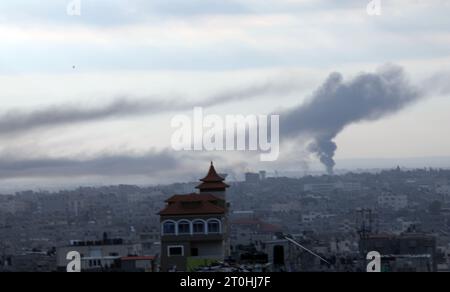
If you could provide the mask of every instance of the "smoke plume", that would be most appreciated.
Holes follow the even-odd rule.
[[[310,143],[307,148],[309,152],[315,154],[325,166],[329,174],[332,174],[335,164],[334,158],[337,146],[333,139],[347,126],[358,122],[378,120],[390,114],[395,113],[414,102],[422,96],[422,92],[411,85],[400,67],[389,65],[383,67],[375,73],[367,73],[361,74],[350,80],[345,81],[340,73],[332,73],[327,79],[312,95],[307,101],[300,105],[280,113],[281,123],[280,135],[281,139],[292,140],[307,138]],[[273,80],[265,83],[245,88],[223,92],[201,102],[167,100],[163,101],[118,99],[99,107],[83,107],[79,105],[59,105],[28,111],[13,110],[0,115],[0,135],[11,134],[16,134],[36,129],[67,125],[75,123],[96,121],[104,119],[175,111],[191,109],[195,106],[213,106],[236,101],[253,98],[266,94],[275,94],[280,95],[290,93],[299,89],[300,84],[294,80]],[[69,171],[76,172],[84,168],[97,169],[111,163],[111,157],[102,157],[94,162],[62,161],[51,161],[53,169],[62,168],[64,173],[67,169],[65,165],[80,166]],[[38,169],[32,165],[27,164],[19,165],[17,161],[13,162],[1,160],[0,164],[3,168],[22,169],[20,173],[24,173],[26,169]],[[13,173],[0,173],[0,176],[12,177]],[[47,161],[32,161],[36,166]]]
[[[236,101],[254,98],[266,94],[285,94],[297,90],[301,85],[290,80],[276,80],[274,79],[260,84],[221,92],[208,98],[203,101],[195,102],[173,98],[166,98],[165,101],[150,99],[141,99],[121,98],[115,99],[108,103],[95,107],[77,104],[62,104],[45,107],[29,111],[18,109],[9,110],[0,115],[0,135],[13,134],[19,134],[33,130],[64,126],[73,124],[99,121],[114,118],[119,118],[151,114],[161,114],[167,112],[173,112],[186,110],[190,110],[196,106],[202,106],[206,107],[219,105]]]
[[[337,147],[334,139],[348,125],[362,121],[374,121],[397,112],[418,99],[421,95],[420,91],[410,85],[401,67],[390,65],[385,65],[376,73],[367,73],[361,74],[349,81],[345,81],[340,73],[332,73],[328,78],[306,102],[281,114],[281,137],[294,139],[301,136],[310,138],[311,142],[308,147],[309,151],[317,156],[325,166],[329,174],[332,174],[335,164],[334,157]]]

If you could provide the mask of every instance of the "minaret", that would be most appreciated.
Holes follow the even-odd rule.
[[[225,179],[219,175],[217,173],[214,167],[213,162],[211,162],[211,165],[209,170],[207,174],[204,178],[200,180],[202,182],[195,188],[199,189],[200,193],[200,194],[205,193],[207,193],[217,195],[223,197],[221,198],[225,198],[226,189],[230,186],[224,182]]]

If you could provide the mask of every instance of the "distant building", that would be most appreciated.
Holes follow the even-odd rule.
[[[233,246],[253,244],[264,241],[271,240],[273,239],[274,235],[282,231],[281,226],[276,225],[267,223],[257,218],[248,218],[242,217],[232,221],[231,226],[231,233]]]
[[[440,185],[436,187],[436,193],[443,195],[450,196],[450,185]]]
[[[392,209],[397,211],[406,208],[408,205],[408,197],[405,195],[400,195],[389,193],[383,193],[383,194],[379,196],[377,200],[378,204],[379,207],[384,208]]]
[[[232,220],[241,219],[251,219],[255,218],[255,212],[252,210],[248,210],[242,211],[236,210],[231,213]]]
[[[359,192],[363,190],[361,183],[357,182],[338,182],[336,185],[337,189],[341,190],[345,192]]]
[[[265,171],[261,171],[259,172],[260,180],[262,181],[266,180],[267,174],[267,172]]]
[[[28,251],[20,254],[6,257],[4,261],[0,257],[0,272],[51,272],[56,270],[55,255],[47,252]]]
[[[338,190],[346,192],[358,192],[362,190],[362,187],[360,183],[354,182],[337,182],[335,183],[325,183],[305,184],[304,186],[304,190],[305,192],[309,192],[321,194],[328,194],[334,191]]]
[[[200,184],[196,187],[201,192],[183,195],[174,195],[166,201],[166,207],[159,213],[161,225],[161,271],[191,271],[203,265],[207,265],[217,261],[224,261],[230,254],[229,234],[228,225],[228,206],[226,202],[226,190],[229,186],[224,182],[224,178],[218,175],[212,163],[206,177],[202,179]]]
[[[321,194],[325,194],[330,193],[337,189],[337,187],[335,183],[322,183],[318,184],[305,184],[304,187],[304,191],[307,192],[317,193]]]
[[[245,182],[248,183],[252,184],[256,184],[260,182],[260,174],[258,173],[247,172],[246,174],[245,172]]]
[[[279,212],[283,213],[290,212],[299,212],[297,211],[301,210],[301,203],[296,201],[291,201],[293,202],[283,203],[275,203],[271,205],[271,211],[274,212],[278,213]]]

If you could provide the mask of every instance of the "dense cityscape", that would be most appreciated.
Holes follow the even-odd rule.
[[[450,170],[434,169],[406,169],[398,168],[370,173],[348,173],[340,175],[321,175],[296,178],[282,177],[262,171],[258,173],[246,173],[244,181],[226,181],[226,174],[217,174],[212,166],[200,185],[196,182],[144,187],[129,185],[97,187],[81,187],[77,189],[54,192],[26,191],[0,197],[0,271],[66,271],[68,252],[75,250],[82,254],[83,271],[243,271],[366,271],[366,254],[374,250],[382,253],[382,271],[450,271]],[[181,215],[203,214],[202,221],[207,223],[208,235],[201,222],[184,225],[180,220],[177,227],[166,224],[167,218]],[[170,255],[186,255],[179,247],[185,246],[188,240],[191,248],[185,263],[170,265]],[[189,198],[190,202],[206,200],[198,211],[187,213],[179,207]],[[222,183],[224,204],[220,205],[219,195],[203,194],[203,190],[210,191],[212,184],[216,190]],[[210,221],[211,213],[221,213],[225,216],[216,223]],[[187,239],[176,239],[175,234],[180,235],[185,228]],[[223,250],[213,256],[215,246]],[[209,233],[214,232],[224,233],[218,237]],[[169,241],[181,244],[166,246]],[[191,242],[196,235],[197,243]]]

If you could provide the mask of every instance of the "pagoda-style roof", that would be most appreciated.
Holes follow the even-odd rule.
[[[213,162],[211,162],[211,165],[207,174],[204,178],[199,181],[203,182],[199,184],[196,188],[201,190],[202,191],[206,191],[211,190],[209,191],[218,190],[224,190],[230,186],[224,182],[225,179],[219,175],[216,171],[214,167]]]
[[[164,216],[189,215],[205,215],[222,214],[226,213],[227,209],[225,202],[223,199],[212,194],[201,194],[191,193],[193,194],[181,195],[175,195],[170,198],[166,201],[167,204],[165,208],[159,212],[159,215]]]
[[[205,182],[220,182],[225,180],[224,178],[219,175],[218,174],[215,169],[212,161],[208,172],[206,176],[202,179],[200,179],[200,181]]]

